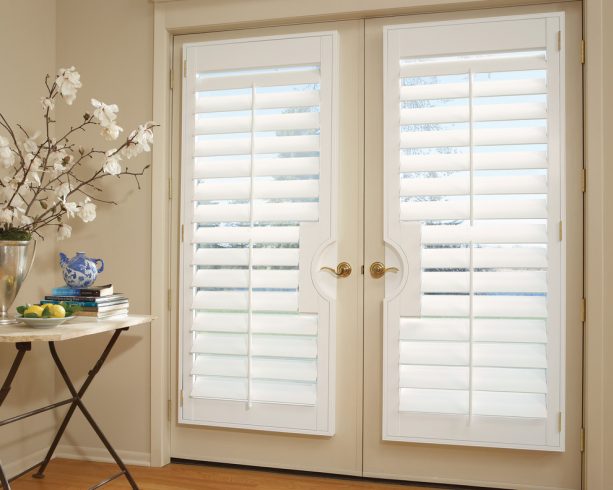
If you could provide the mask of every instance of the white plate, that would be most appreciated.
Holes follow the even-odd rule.
[[[25,318],[21,316],[17,316],[16,319],[24,324],[29,327],[34,328],[52,328],[57,326],[63,323],[68,320],[75,318],[75,316],[71,316],[62,318]]]

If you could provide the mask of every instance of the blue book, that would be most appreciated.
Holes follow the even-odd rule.
[[[98,286],[93,286],[86,288],[72,288],[67,286],[57,287],[52,289],[52,296],[62,296],[101,297],[108,296],[113,294],[113,287],[111,283],[106,285]]]
[[[65,302],[74,304],[83,303],[89,303],[87,304],[79,304],[79,306],[93,306],[107,304],[118,303],[127,301],[127,297],[121,294],[114,294],[114,295],[102,297],[73,296],[57,295],[48,295],[44,297],[44,302],[53,303],[58,303]]]
[[[45,300],[40,302],[40,304],[48,303],[55,304],[67,303],[75,306],[86,307],[97,307],[98,305],[99,304],[94,301],[66,301],[52,300],[45,299]]]

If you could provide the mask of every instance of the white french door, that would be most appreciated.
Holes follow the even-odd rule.
[[[579,490],[581,483],[581,322],[580,318],[582,237],[580,72],[578,61],[580,9],[572,4],[544,7],[347,21],[175,37],[175,71],[174,118],[179,121],[181,201],[176,210],[181,217],[177,274],[181,297],[175,348],[176,360],[171,455],[180,458],[419,481],[511,488]]]
[[[362,93],[361,20],[180,37],[175,45],[176,70],[182,73],[174,101],[181,107],[182,133],[181,156],[181,224],[183,228],[180,259],[181,306],[177,350],[179,404],[172,432],[172,457],[352,474],[361,474],[361,370],[359,312],[360,215],[355,210],[359,197],[361,127]],[[343,261],[353,269],[336,268]]]
[[[499,488],[552,488],[577,489],[581,487],[581,364],[582,354],[581,295],[582,217],[580,120],[579,7],[542,12],[510,11],[450,16],[439,15],[368,20],[366,24],[366,125],[365,178],[365,359],[373,360],[364,373],[364,474],[421,481],[475,485]],[[378,261],[390,270],[382,277],[368,272],[369,265]]]

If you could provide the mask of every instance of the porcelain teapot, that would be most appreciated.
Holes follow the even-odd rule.
[[[69,287],[76,288],[86,288],[92,285],[96,279],[98,274],[104,271],[104,263],[102,259],[94,259],[88,258],[84,252],[78,252],[73,258],[69,259],[64,253],[60,253],[60,264],[63,271],[64,280]],[[99,266],[95,265],[99,262]]]

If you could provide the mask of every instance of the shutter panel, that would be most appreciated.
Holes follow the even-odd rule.
[[[180,419],[189,423],[319,434],[333,434],[333,356],[327,348],[334,333],[328,301],[318,297],[302,269],[310,263],[319,245],[329,240],[333,210],[327,189],[332,188],[332,140],[333,33],[187,45],[184,53],[188,69],[184,86],[183,193],[183,219],[186,229],[182,260],[182,379],[185,401]]]
[[[386,263],[405,267],[412,287],[397,295],[400,278],[386,278],[386,367],[384,388],[384,439],[557,450],[564,446],[555,424],[563,403],[560,389],[563,371],[560,343],[564,329],[561,311],[562,246],[557,233],[562,201],[561,112],[559,52],[555,43],[562,18],[560,14],[392,27],[386,30],[385,146],[387,243],[390,251]],[[485,36],[502,21],[514,35],[499,41]],[[418,235],[419,249],[405,237]],[[417,305],[411,311],[405,304]],[[404,255],[407,263],[397,262]]]

